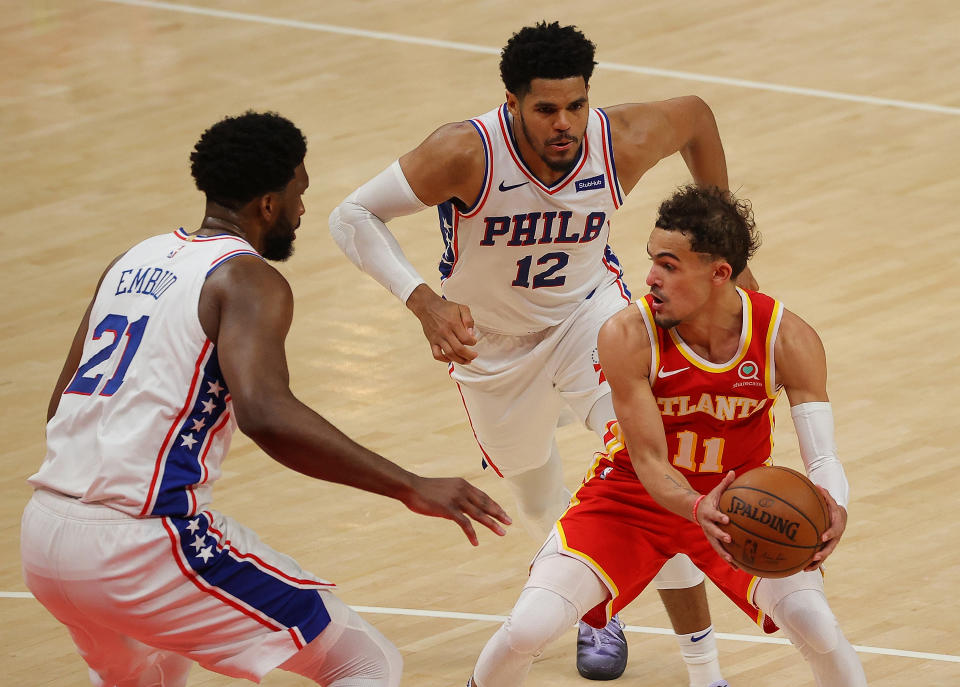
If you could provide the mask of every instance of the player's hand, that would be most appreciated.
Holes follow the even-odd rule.
[[[500,536],[505,536],[506,530],[499,524],[510,525],[513,521],[500,506],[484,492],[461,478],[429,478],[416,476],[411,494],[404,502],[409,509],[419,514],[450,519],[458,524],[473,546],[477,546],[479,542],[471,520],[478,522]]]
[[[821,539],[824,544],[823,548],[815,554],[811,562],[804,570],[809,571],[816,570],[836,548],[845,529],[847,521],[847,512],[845,508],[839,505],[825,488],[818,486],[828,505],[830,520],[829,526],[822,535]]]
[[[732,556],[723,548],[722,543],[730,543],[733,539],[718,526],[729,524],[729,517],[719,510],[719,500],[721,495],[734,480],[736,476],[734,471],[730,471],[724,477],[722,481],[701,500],[696,512],[696,520],[703,530],[705,536],[717,555],[733,567],[736,567]]]
[[[744,270],[738,276],[736,280],[736,285],[744,289],[754,291],[759,290],[759,286],[751,271],[749,266],[745,266]]]
[[[470,347],[476,344],[473,319],[468,306],[443,299],[425,284],[421,284],[411,294],[405,305],[419,318],[426,338],[430,344],[433,357],[438,361],[467,364],[477,356],[477,352]]]

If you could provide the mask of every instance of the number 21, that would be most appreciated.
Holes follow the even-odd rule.
[[[113,340],[90,357],[86,362],[82,363],[64,393],[91,395],[99,384],[104,374],[86,376],[89,371],[110,358],[121,341],[121,336],[125,333],[127,337],[127,344],[112,376],[102,388],[99,395],[104,396],[112,396],[120,387],[131,362],[141,342],[149,317],[145,315],[128,326],[128,320],[124,315],[109,314],[94,328],[93,340],[98,340],[107,333],[113,334]]]

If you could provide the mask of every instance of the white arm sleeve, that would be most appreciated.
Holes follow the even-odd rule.
[[[808,402],[791,407],[791,414],[798,436],[801,456],[808,476],[813,483],[825,488],[838,504],[846,508],[849,500],[849,486],[842,465],[838,459],[834,435],[834,421],[830,402]]]
[[[427,207],[415,194],[406,179],[398,162],[394,161],[388,168],[348,196],[329,216],[330,233],[339,247],[358,268],[371,276],[404,303],[416,287],[425,281],[406,258],[399,244],[384,223],[396,217],[415,213]]]

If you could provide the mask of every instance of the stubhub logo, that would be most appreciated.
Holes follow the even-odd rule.
[[[605,182],[604,175],[600,175],[576,181],[575,191],[578,192],[605,188]]]

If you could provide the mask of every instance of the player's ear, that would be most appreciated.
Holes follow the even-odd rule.
[[[519,116],[519,98],[515,94],[508,90],[505,91],[506,102],[509,112],[514,116]]]
[[[271,192],[260,197],[258,207],[261,218],[270,223],[275,217],[275,215],[279,206],[279,199],[275,194]]]
[[[716,286],[732,279],[732,268],[729,263],[724,260],[714,261],[712,279]]]

